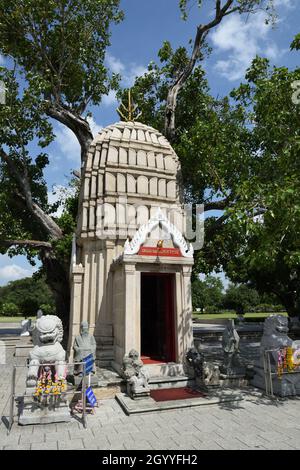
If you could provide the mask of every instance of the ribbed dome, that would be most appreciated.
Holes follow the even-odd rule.
[[[109,143],[112,148],[115,146],[119,149],[119,152],[112,150],[108,156],[108,161],[114,163],[134,165],[145,167],[157,168],[161,170],[176,171],[178,164],[178,159],[168,140],[159,132],[153,128],[138,122],[125,122],[121,121],[102,129],[95,138],[91,145],[91,150],[95,146]],[[136,159],[133,152],[126,158],[125,153],[122,148],[126,150],[130,148],[140,150],[140,152]],[[143,155],[142,150],[148,155]],[[95,163],[97,164],[97,158]]]
[[[127,122],[121,121],[114,124],[108,126],[99,132],[98,136],[95,139],[96,142],[106,139],[110,139],[110,138],[122,141],[145,142],[150,144],[154,144],[154,146],[160,146],[164,147],[171,148],[170,144],[164,136],[152,127],[143,124],[139,122]]]
[[[150,213],[150,207],[154,206],[162,208],[180,204],[180,194],[178,180],[180,167],[178,158],[167,139],[159,132],[153,128],[138,122],[125,122],[121,121],[105,128],[95,137],[89,149],[88,154],[83,170],[84,183],[81,193],[81,201],[83,205],[83,216],[80,230],[91,232],[95,230],[99,233],[102,224],[101,215],[106,203],[115,205],[119,197],[126,197],[129,202],[135,204],[146,204],[149,208],[143,219],[148,220]]]

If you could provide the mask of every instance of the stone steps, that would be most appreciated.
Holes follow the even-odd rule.
[[[178,376],[161,376],[151,377],[149,381],[149,383],[150,389],[169,388],[179,388],[194,384],[194,380],[185,375],[180,375]]]
[[[126,381],[113,370],[109,368],[101,368],[97,367],[97,381],[92,384],[93,389],[97,389],[97,397],[101,395],[104,398],[110,398],[120,391],[125,392],[126,390]],[[152,368],[152,374],[149,383],[150,389],[167,388],[176,388],[185,387],[189,385],[193,385],[194,381],[185,374],[183,372],[182,365],[176,364],[179,374],[174,374],[174,367],[169,368],[169,372],[173,370],[173,375],[167,375],[165,368],[165,375],[160,375],[160,369],[161,365],[155,365],[150,365]],[[159,373],[153,375],[154,370]],[[149,367],[149,365],[144,367]]]
[[[14,347],[18,344],[19,344],[21,338],[19,336],[1,335],[0,338],[0,340],[4,342],[7,348],[8,347]]]
[[[147,370],[151,378],[154,377],[173,377],[184,376],[185,374],[182,364],[178,363],[169,362],[169,363],[148,364],[144,364],[144,366]]]

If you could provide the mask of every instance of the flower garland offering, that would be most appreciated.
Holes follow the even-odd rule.
[[[288,347],[286,348],[286,352],[287,370],[289,372],[293,372],[294,368],[293,355],[293,351],[292,347]]]
[[[55,375],[53,382],[52,377],[51,369],[45,367],[45,369],[42,369],[36,388],[33,394],[39,401],[44,397],[50,396],[59,397],[63,393],[67,391],[67,384],[65,378],[59,378]]]
[[[300,350],[299,348],[295,350],[290,346],[283,349],[278,350],[277,367],[277,375],[279,379],[281,379],[284,372],[293,373],[300,365]]]
[[[40,398],[43,396],[59,396],[63,393],[67,391],[67,385],[65,379],[61,379],[57,381],[59,382],[55,382],[49,381],[51,382],[43,383],[40,379],[38,382],[35,390],[33,394],[34,397]]]
[[[293,364],[295,368],[299,367],[300,365],[300,348],[298,348],[293,350]]]
[[[277,375],[279,379],[282,379],[282,377],[284,370],[285,354],[285,350],[279,349],[278,351],[277,368]]]

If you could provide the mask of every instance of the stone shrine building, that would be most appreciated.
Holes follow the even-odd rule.
[[[191,346],[193,339],[192,327],[191,276],[193,261],[193,247],[184,239],[185,223],[180,182],[180,166],[177,156],[166,138],[153,128],[137,122],[122,122],[104,128],[92,142],[83,169],[79,208],[79,221],[74,239],[71,267],[71,313],[69,343],[68,349],[71,356],[74,337],[79,333],[81,321],[86,320],[97,342],[97,365],[102,366],[112,366],[116,371],[120,371],[124,355],[132,349],[138,350],[151,375],[181,373],[184,355]]]

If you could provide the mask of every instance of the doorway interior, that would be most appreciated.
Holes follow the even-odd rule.
[[[174,288],[175,284],[175,274],[163,273],[141,273],[141,356],[144,364],[172,362],[176,362],[175,341]]]

